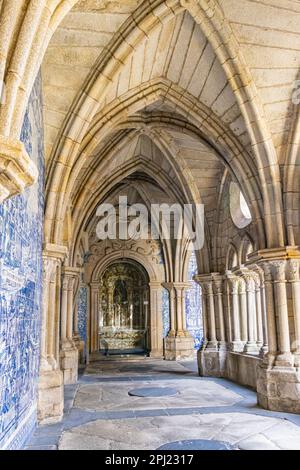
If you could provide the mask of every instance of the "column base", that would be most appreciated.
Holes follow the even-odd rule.
[[[268,347],[266,346],[262,346],[259,352],[259,357],[263,359],[268,353]]]
[[[156,350],[152,350],[154,351],[150,351],[149,356],[150,358],[157,359],[163,359],[164,357],[164,355],[162,351]]]
[[[197,355],[198,363],[199,375],[205,377],[222,377],[226,376],[227,366],[227,359],[228,351],[224,350],[213,351],[208,348],[199,350]]]
[[[61,369],[63,373],[63,380],[65,385],[75,384],[78,379],[78,371],[79,353],[77,347],[74,345],[70,347],[63,348],[60,354],[61,362]]]
[[[277,367],[269,368],[262,364],[257,369],[257,390],[258,404],[264,408],[274,411],[279,411],[293,413],[300,413],[300,371],[293,367]]]
[[[41,371],[39,379],[38,390],[38,422],[43,425],[48,424],[53,424],[59,422],[63,418],[64,402],[64,392],[63,375],[60,370],[53,370],[49,371]]]
[[[230,345],[230,350],[233,352],[244,352],[245,344],[244,342],[240,341],[232,341]]]
[[[244,352],[246,353],[255,354],[259,354],[260,348],[258,347],[256,342],[247,342],[244,347]]]
[[[170,337],[168,336],[165,340],[165,359],[168,360],[173,361],[185,359],[190,359],[194,357],[194,339],[191,337],[180,336],[174,337]]]
[[[213,351],[217,352],[219,348],[218,347],[218,342],[216,341],[208,341],[206,347],[207,350]]]

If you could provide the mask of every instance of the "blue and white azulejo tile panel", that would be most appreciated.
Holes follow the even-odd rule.
[[[29,188],[21,195],[13,198],[0,205],[0,449],[7,449],[21,448],[35,426],[36,422],[36,387],[38,378],[42,295],[42,249],[44,198],[44,155],[41,77],[39,76],[35,82],[24,119],[21,137],[28,153],[39,168],[39,180],[35,185]]]

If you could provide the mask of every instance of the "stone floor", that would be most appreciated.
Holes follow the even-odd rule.
[[[61,424],[39,427],[25,449],[32,450],[134,450],[175,449],[179,450],[216,449],[295,449],[300,450],[300,416],[286,413],[275,413],[260,409],[256,403],[256,394],[250,390],[223,379],[198,378],[196,364],[192,362],[175,363],[141,358],[108,358],[93,361],[86,369],[75,386],[67,386],[65,392],[65,415]],[[129,392],[144,389],[141,394],[146,396],[130,396]]]

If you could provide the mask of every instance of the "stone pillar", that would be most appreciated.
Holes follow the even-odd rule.
[[[194,340],[187,330],[186,320],[184,291],[190,287],[190,283],[167,283],[162,285],[170,291],[170,331],[165,341],[165,359],[170,360],[188,359],[194,356]]]
[[[230,302],[231,312],[232,335],[232,339],[230,347],[231,351],[236,352],[242,352],[244,348],[243,343],[241,339],[240,316],[239,311],[239,285],[240,279],[236,276],[231,274],[227,274],[227,279],[229,287]]]
[[[295,366],[294,360],[297,356],[293,341],[297,334],[293,327],[296,323],[299,305],[298,298],[298,272],[293,273],[293,262],[300,260],[300,251],[298,247],[277,248],[262,250],[250,256],[258,266],[263,269],[265,276],[265,284],[267,319],[269,351],[257,369],[257,385],[258,403],[263,407],[271,410],[300,413],[300,381],[299,368]],[[297,287],[292,287],[294,282]]]
[[[262,304],[261,287],[261,283],[259,275],[256,272],[256,275],[254,279],[255,285],[255,289],[256,311],[256,317],[257,339],[257,346],[260,353],[264,343],[263,332],[263,315]]]
[[[264,358],[264,357],[268,352],[268,336],[267,319],[266,304],[265,281],[264,271],[259,266],[255,266],[254,271],[256,272],[259,279],[260,296],[260,308],[261,316],[262,338],[262,345],[260,351],[260,357]]]
[[[218,346],[220,350],[227,350],[226,334],[225,327],[224,313],[223,302],[223,280],[222,276],[214,276],[213,280],[213,284],[215,299],[215,303],[217,312],[217,316],[219,328],[219,333],[217,337],[218,342]]]
[[[293,309],[294,319],[294,340],[292,344],[292,349],[294,356],[294,363],[295,367],[300,367],[300,260],[290,260],[288,264],[289,283],[291,284],[292,294]]]
[[[270,262],[273,270],[274,288],[276,312],[278,333],[279,333],[279,353],[276,357],[275,364],[279,366],[289,367],[293,365],[293,358],[291,352],[291,347],[289,325],[289,320],[286,285],[287,284],[286,273],[287,262],[284,260]]]
[[[164,358],[163,332],[162,304],[162,285],[158,282],[152,282],[149,284],[150,288],[150,323],[151,345],[150,357],[155,358]]]
[[[61,338],[62,346],[67,343],[67,317],[68,299],[68,295],[69,279],[65,276],[62,283],[61,305]]]
[[[264,272],[265,284],[266,309],[267,325],[268,347],[268,352],[265,356],[265,363],[273,366],[277,352],[277,331],[275,311],[274,293],[273,280],[272,272],[270,263],[265,262],[265,263],[261,265]]]
[[[216,351],[218,350],[218,345],[216,333],[216,318],[214,302],[213,281],[211,277],[209,280],[202,282],[202,288],[205,292],[206,298],[207,313],[208,323],[208,341],[205,349],[210,349]]]
[[[63,271],[62,290],[61,315],[61,353],[60,351],[61,368],[63,372],[65,385],[76,383],[78,378],[78,371],[79,353],[78,348],[73,340],[74,312],[75,281],[79,276],[81,269],[69,267],[65,267]]]
[[[202,347],[198,353],[198,360],[199,374],[202,376],[213,376],[220,377],[225,376],[227,356],[227,349],[224,318],[223,301],[223,280],[219,273],[213,273],[210,275],[200,275],[195,277],[195,280],[201,285],[206,311],[207,324],[205,341]],[[218,334],[217,331],[217,324],[218,326]]]
[[[240,309],[240,313],[241,335],[241,340],[245,346],[248,340],[248,333],[247,302],[247,298],[246,285],[245,281],[241,277],[239,284],[239,289]]]
[[[61,265],[67,254],[67,248],[61,246],[46,244],[43,251],[43,306],[41,336],[41,352],[40,371],[38,389],[38,419],[41,424],[49,424],[57,422],[61,420],[63,415],[64,401],[63,374],[61,370],[56,350],[59,339],[56,324],[56,319],[59,318],[60,310],[60,287]]]
[[[249,271],[243,272],[243,277],[245,281],[246,285],[247,305],[247,321],[248,337],[247,342],[244,348],[244,352],[252,354],[258,354],[259,350],[256,339],[256,304],[255,275]]]

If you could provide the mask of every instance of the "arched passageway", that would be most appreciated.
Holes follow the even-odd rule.
[[[199,375],[228,379],[254,388],[260,406],[270,410],[299,413],[300,311],[299,85],[299,6],[296,1],[209,0],[122,0],[0,0],[0,448],[20,448],[38,423],[53,423],[63,419],[64,387],[76,384],[81,367],[92,367],[93,357],[101,352],[141,352],[149,356],[146,362],[189,361],[196,356]],[[107,207],[118,219],[114,224],[107,223],[111,236],[103,237]]]

